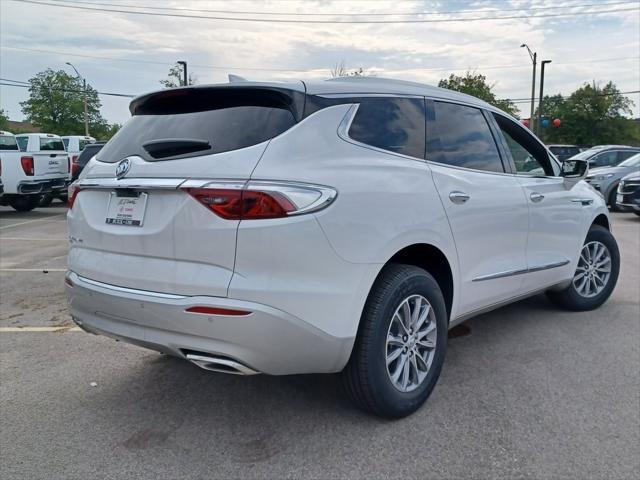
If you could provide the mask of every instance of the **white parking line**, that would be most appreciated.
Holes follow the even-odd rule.
[[[0,230],[32,223],[34,222],[45,221],[61,221],[59,220],[52,220],[56,217],[59,217],[65,215],[66,217],[66,213],[64,214],[59,214],[49,217],[40,218],[12,224],[3,226],[0,227]]]
[[[45,272],[43,271],[50,272],[65,272],[68,270],[65,268],[0,268],[0,272]]]
[[[20,333],[22,332],[33,333],[40,332],[38,333],[47,332],[80,332],[83,330],[78,327],[74,326],[65,326],[43,327],[30,327],[27,326],[23,327],[0,327],[0,333]]]
[[[23,241],[57,241],[68,242],[68,238],[38,238],[16,237],[10,237],[0,236],[0,241],[4,240]]]

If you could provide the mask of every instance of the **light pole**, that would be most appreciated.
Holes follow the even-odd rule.
[[[182,66],[183,68],[183,86],[188,86],[187,64],[187,62],[185,61],[177,61],[176,63]]]
[[[72,67],[76,74],[79,79],[80,77],[83,81],[83,92],[84,114],[85,136],[89,136],[88,117],[87,93],[86,83],[86,79],[82,76],[79,73],[75,66],[69,62],[66,62],[66,64]]]
[[[522,44],[520,48],[526,48],[531,58],[533,66],[532,82],[531,101],[530,124],[530,129],[535,133],[534,111],[535,109],[535,96],[536,76],[537,54],[536,52],[532,52],[527,44]]]
[[[547,64],[552,63],[552,60],[544,60],[541,62],[540,79],[539,102],[538,108],[537,123],[540,137],[542,137],[542,126],[541,119],[542,121],[543,97],[544,86],[545,66]]]

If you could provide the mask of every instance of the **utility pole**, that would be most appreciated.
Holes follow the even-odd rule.
[[[188,81],[187,66],[187,62],[185,61],[177,61],[177,64],[181,65],[183,68],[183,77],[182,86],[188,86]]]
[[[533,133],[536,133],[536,128],[534,116],[535,106],[535,96],[536,76],[537,56],[537,52],[532,52],[527,44],[522,44],[520,48],[526,48],[532,61],[533,66],[532,81],[531,99],[530,118],[530,128]]]
[[[538,110],[537,121],[539,136],[542,137],[542,133],[543,99],[544,85],[545,65],[553,62],[550,60],[544,60],[541,62],[540,79],[539,101]]]
[[[81,78],[83,81],[83,96],[84,112],[84,116],[85,136],[89,136],[88,117],[88,111],[87,90],[86,79],[82,76],[79,73],[75,66],[69,62],[66,62],[66,64],[72,67],[76,74],[77,78]]]

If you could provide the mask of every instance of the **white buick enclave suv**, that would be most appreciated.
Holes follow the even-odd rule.
[[[618,279],[619,255],[603,198],[583,180],[589,166],[581,160],[559,163],[533,134],[501,111],[470,96],[419,84],[374,78],[348,78],[322,82],[268,83],[246,82],[165,90],[138,97],[130,104],[132,118],[90,162],[69,191],[69,271],[65,279],[72,317],[83,329],[187,359],[205,369],[238,374],[292,374],[342,372],[346,393],[361,407],[378,415],[400,417],[415,411],[432,392],[443,365],[449,328],[479,313],[542,291],[562,307],[578,311],[596,308],[609,297]]]

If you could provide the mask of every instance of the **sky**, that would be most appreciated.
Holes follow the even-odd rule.
[[[528,52],[519,46],[525,42],[541,59],[553,60],[546,68],[545,93],[567,95],[585,83],[614,81],[622,92],[640,90],[640,1],[576,0],[389,1],[271,0],[181,0],[37,0],[33,3],[17,0],[0,0],[0,78],[24,82],[46,68],[73,70],[64,63],[70,61],[97,91],[136,95],[159,89],[173,62],[184,59],[200,84],[226,82],[230,72],[252,80],[327,79],[336,63],[343,62],[348,69],[363,68],[372,75],[436,84],[441,78],[471,70],[486,75],[500,98],[523,99],[518,105],[522,117],[529,117],[532,67]],[[23,120],[19,103],[28,97],[28,89],[0,84],[0,105],[12,120]],[[101,95],[103,116],[110,122],[124,123],[129,117],[129,98]],[[640,117],[640,93],[627,95],[635,104],[632,115]],[[337,23],[334,22],[403,21],[407,23]],[[219,18],[232,17],[262,21],[232,21]],[[113,9],[144,14],[116,13]],[[498,20],[490,17],[518,17]],[[608,13],[584,14],[604,10]]]

